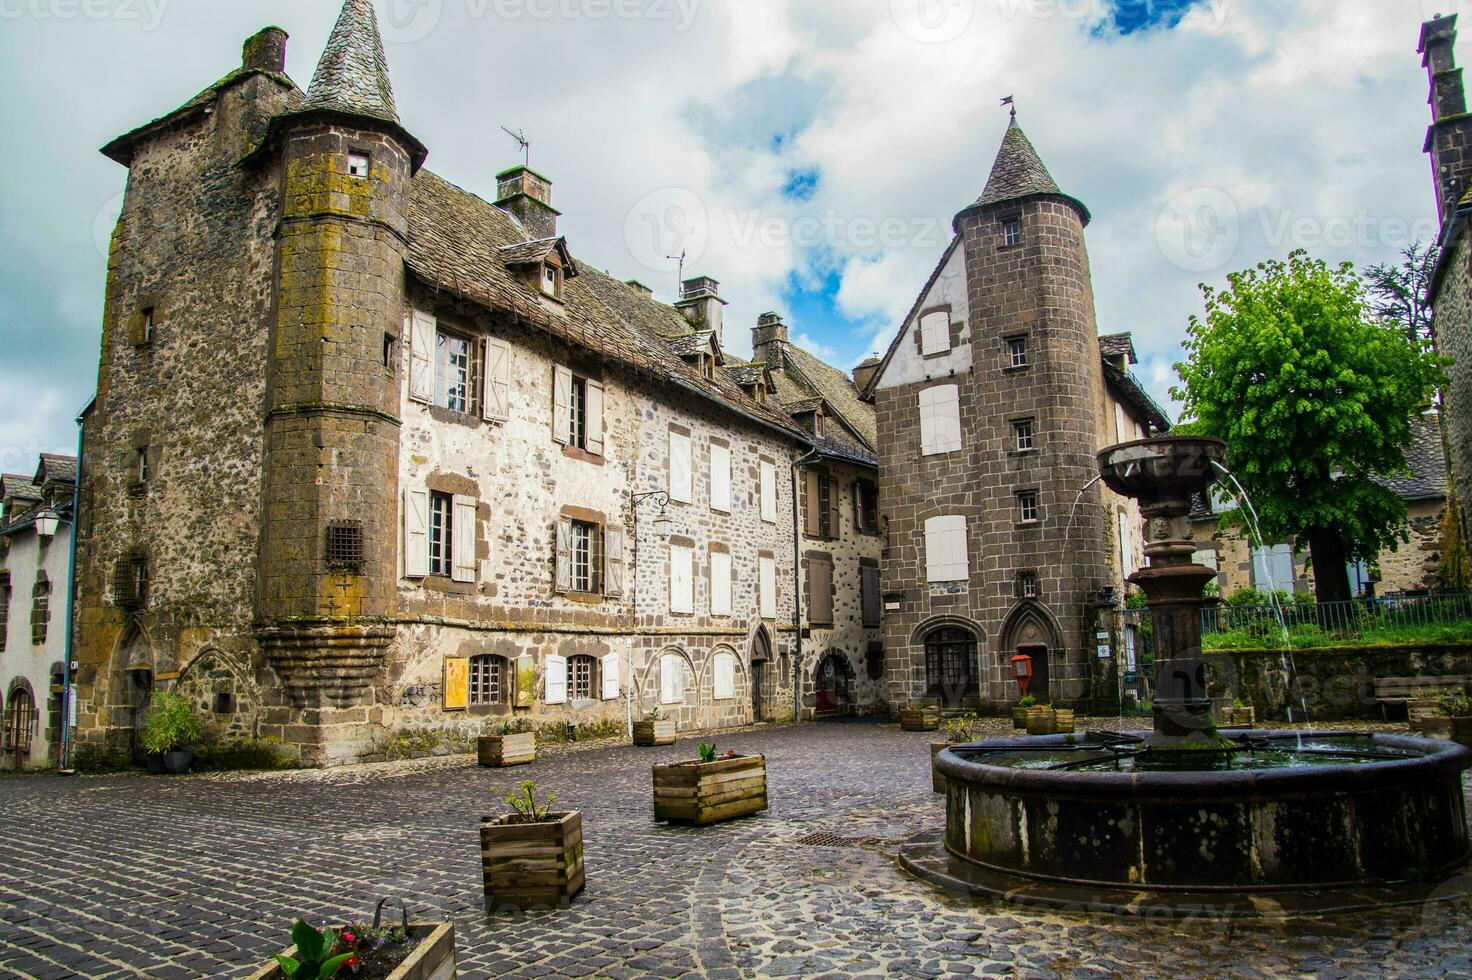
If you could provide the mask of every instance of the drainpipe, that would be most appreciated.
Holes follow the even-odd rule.
[[[73,688],[72,664],[74,652],[73,639],[75,612],[77,541],[79,534],[81,511],[80,487],[83,464],[84,429],[83,422],[84,414],[79,414],[75,420],[78,428],[76,466],[69,547],[67,587],[66,628],[64,644],[63,675],[58,770],[64,774],[70,774],[71,729],[74,723],[72,708]]]
[[[793,672],[794,724],[800,723],[803,662],[802,631],[802,616],[803,600],[801,584],[801,544],[802,528],[799,510],[799,492],[798,475],[800,469],[821,459],[820,450],[814,445],[808,453],[793,463],[791,471],[792,493],[794,577],[794,608],[795,646]]]

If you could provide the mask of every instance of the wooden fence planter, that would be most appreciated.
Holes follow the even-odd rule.
[[[448,922],[438,923],[410,924],[409,935],[421,941],[415,951],[389,975],[389,980],[454,980],[457,975],[456,948],[453,923]],[[278,963],[273,963],[250,975],[249,980],[286,980],[286,975]],[[282,952],[285,956],[296,957],[296,946]]]
[[[672,720],[647,720],[633,722],[633,741],[636,746],[650,746],[673,745],[677,743],[677,732],[676,721]]]
[[[1027,726],[1027,716],[1029,709],[1024,707],[1014,707],[1012,710],[1013,729],[1025,730]]]
[[[511,823],[512,817],[486,818],[481,827],[481,839],[486,914],[506,909],[566,908],[585,883],[582,820],[580,811],[553,814],[548,822],[526,824]]]
[[[900,723],[902,731],[909,731],[913,732],[938,730],[942,713],[938,707],[925,707],[923,708],[910,708],[902,709],[900,713]]]
[[[1057,729],[1057,721],[1054,709],[1042,707],[1033,707],[1028,710],[1027,723],[1027,730],[1029,735],[1048,735],[1055,734]]]
[[[952,744],[947,741],[931,742],[932,784],[934,793],[946,793],[946,779],[936,768],[936,761],[940,752]]]
[[[1054,709],[1055,723],[1054,734],[1064,734],[1075,733],[1075,709]]]
[[[1421,700],[1411,700],[1407,702],[1407,708],[1409,729],[1413,732],[1420,732],[1424,730],[1426,720],[1442,716],[1439,700],[1423,699]]]
[[[717,760],[709,763],[693,762],[653,766],[654,815],[656,820],[705,825],[755,814],[768,808],[767,779],[764,755],[756,755]]]
[[[1250,728],[1256,725],[1255,707],[1225,707],[1220,709],[1221,726],[1229,728]]]
[[[477,742],[478,764],[484,767],[507,767],[531,763],[535,762],[536,752],[535,734],[531,732],[518,734],[504,735],[484,735],[479,737]]]

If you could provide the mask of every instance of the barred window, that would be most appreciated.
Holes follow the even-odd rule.
[[[365,559],[363,529],[362,523],[358,521],[336,521],[329,523],[326,532],[326,562],[329,568],[347,571],[361,571]]]
[[[508,682],[508,663],[505,658],[493,655],[481,655],[470,658],[469,667],[469,704],[474,705],[490,705],[510,702],[510,686]]]
[[[568,688],[570,696],[573,700],[590,700],[594,698],[597,663],[594,657],[586,655],[576,655],[568,659],[567,667],[568,675]]]
[[[435,576],[451,577],[453,573],[452,537],[453,533],[453,495],[431,492],[429,540],[430,562],[430,575]]]
[[[1036,599],[1039,595],[1039,587],[1038,576],[1035,571],[1025,571],[1018,574],[1018,597],[1025,599]]]

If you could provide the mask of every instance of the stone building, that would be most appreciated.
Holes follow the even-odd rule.
[[[1019,654],[1032,657],[1035,693],[1061,704],[1116,700],[1114,611],[1126,578],[1141,562],[1142,532],[1137,508],[1094,483],[1098,449],[1165,430],[1170,422],[1129,373],[1136,358],[1128,334],[1098,337],[1084,230],[1091,217],[1082,202],[1061,192],[1013,116],[982,196],[954,219],[955,236],[863,391],[876,407],[882,519],[885,645],[892,698],[997,709],[1017,699],[1011,659]]]
[[[65,619],[76,480],[76,458],[42,453],[33,476],[6,474],[0,477],[0,693],[4,699],[0,711],[0,769],[45,768],[55,764],[61,736],[66,638]]]
[[[103,151],[131,171],[122,214],[112,243],[96,408],[84,424],[86,524],[79,539],[79,736],[93,753],[128,753],[150,692],[161,685],[187,692],[222,731],[284,739],[315,766],[462,744],[488,724],[510,722],[552,734],[610,732],[655,707],[690,729],[789,717],[797,710],[857,710],[885,698],[871,661],[879,630],[860,617],[879,538],[853,530],[853,488],[873,477],[872,413],[850,380],[788,343],[775,314],[763,318],[761,358],[747,363],[724,353],[723,302],[714,279],[690,279],[674,307],[581,261],[559,231],[550,180],[524,166],[499,174],[489,202],[422,168],[427,152],[399,119],[371,3],[348,0],[306,94],[284,74],[286,33],[271,27],[246,41],[242,65],[180,108],[114,141]],[[798,543],[814,472],[828,472],[821,541]],[[803,609],[806,583],[821,596]]]
[[[1377,481],[1396,492],[1407,505],[1409,541],[1382,552],[1374,563],[1358,562],[1348,567],[1351,592],[1358,597],[1441,589],[1442,525],[1448,503],[1448,477],[1439,415],[1432,411],[1413,424],[1413,444],[1406,450],[1409,472]],[[1258,548],[1238,530],[1222,531],[1218,514],[1230,503],[1219,498],[1210,500],[1198,497],[1192,513],[1193,537],[1200,545],[1195,561],[1219,571],[1216,581],[1224,597],[1246,588],[1313,594],[1314,584],[1307,552],[1298,550],[1295,542],[1277,542]]]

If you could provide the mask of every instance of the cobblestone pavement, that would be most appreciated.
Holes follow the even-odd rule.
[[[507,771],[480,770],[466,756],[320,772],[186,777],[35,777],[0,779],[0,977],[244,976],[283,946],[290,919],[300,912],[317,921],[362,913],[384,894],[410,896],[420,918],[450,917],[456,924],[462,977],[805,976],[1419,976],[1472,974],[1472,915],[1464,907],[1442,906],[1279,923],[1163,922],[1032,912],[956,899],[902,874],[892,858],[900,843],[941,826],[944,808],[930,789],[928,734],[903,734],[892,726],[854,721],[721,735],[720,746],[768,754],[772,809],[763,816],[703,829],[657,826],[650,816],[650,763],[693,756],[694,738],[674,748],[580,747],[549,752],[535,765]],[[486,918],[481,914],[477,823],[494,805],[486,790],[530,777],[584,813],[589,886],[569,911]],[[846,839],[823,846],[804,840],[817,832]]]

